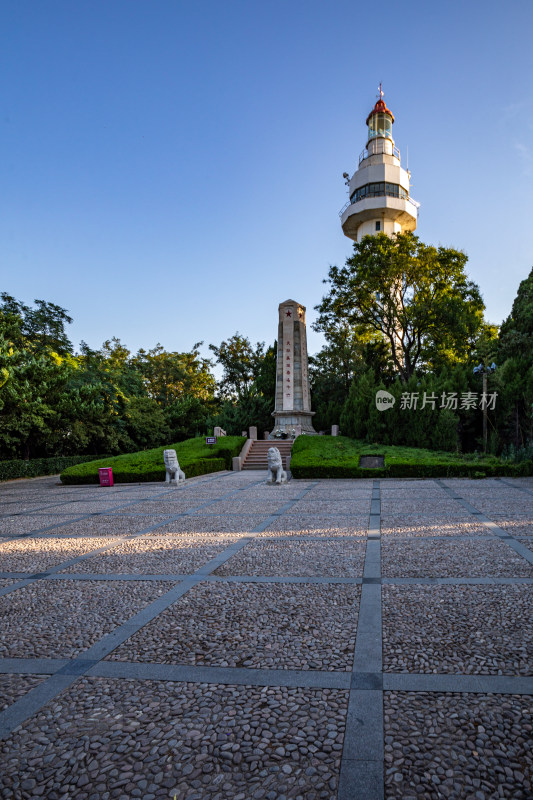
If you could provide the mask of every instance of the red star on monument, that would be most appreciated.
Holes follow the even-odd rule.
[[[287,317],[291,317],[292,315],[292,313],[290,309],[288,311],[287,309],[286,315]]]

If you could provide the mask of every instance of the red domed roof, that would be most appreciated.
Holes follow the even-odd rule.
[[[394,124],[394,117],[392,113],[386,106],[385,102],[380,98],[376,103],[373,109],[368,116],[366,120],[366,124],[368,125],[369,121],[373,115],[380,113],[384,113],[388,114],[391,118]]]

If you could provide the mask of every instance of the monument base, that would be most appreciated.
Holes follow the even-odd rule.
[[[270,434],[269,439],[276,439],[275,432],[280,430],[287,435],[287,438],[294,438],[293,432],[309,435],[317,435],[312,424],[312,418],[316,412],[309,411],[293,410],[275,411],[271,414],[275,419],[274,429]]]

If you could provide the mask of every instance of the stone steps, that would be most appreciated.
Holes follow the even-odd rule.
[[[286,459],[291,453],[293,440],[256,440],[253,443],[244,461],[242,468],[244,470],[268,470],[268,464],[267,455],[270,447],[276,447],[280,452],[284,467],[286,467]]]

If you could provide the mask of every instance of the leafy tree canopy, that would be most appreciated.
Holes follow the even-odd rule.
[[[513,303],[511,313],[501,326],[499,345],[499,356],[501,360],[511,357],[528,360],[529,364],[533,363],[533,267],[528,277],[520,283],[517,295]]]
[[[24,347],[38,353],[45,351],[52,351],[64,356],[73,351],[72,345],[65,331],[65,326],[73,321],[65,309],[53,303],[36,299],[35,304],[36,308],[32,308],[17,300],[4,291],[0,295],[0,330],[8,341],[19,347]]]
[[[265,356],[265,342],[258,342],[254,347],[248,338],[243,336],[238,332],[218,346],[208,345],[215,355],[217,362],[223,366],[223,376],[219,386],[221,396],[226,399],[240,399],[248,394],[254,381],[258,375],[259,370]]]
[[[457,250],[426,245],[410,232],[391,238],[383,234],[367,236],[359,243],[354,243],[354,251],[344,267],[330,266],[328,279],[329,291],[317,308],[319,316],[314,328],[328,335],[339,326],[350,325],[363,345],[383,342],[395,373],[405,382],[419,369],[427,369],[462,361],[468,357],[483,326],[484,305],[477,285],[467,279],[465,271],[466,255]]]
[[[202,357],[199,350],[203,342],[199,342],[193,345],[192,351],[183,353],[166,351],[159,343],[152,349],[147,351],[140,349],[132,362],[135,367],[142,376],[148,395],[163,407],[170,406],[175,400],[182,399],[189,394],[203,400],[211,400],[214,395],[216,385],[214,377],[210,371],[212,365],[210,360]]]

